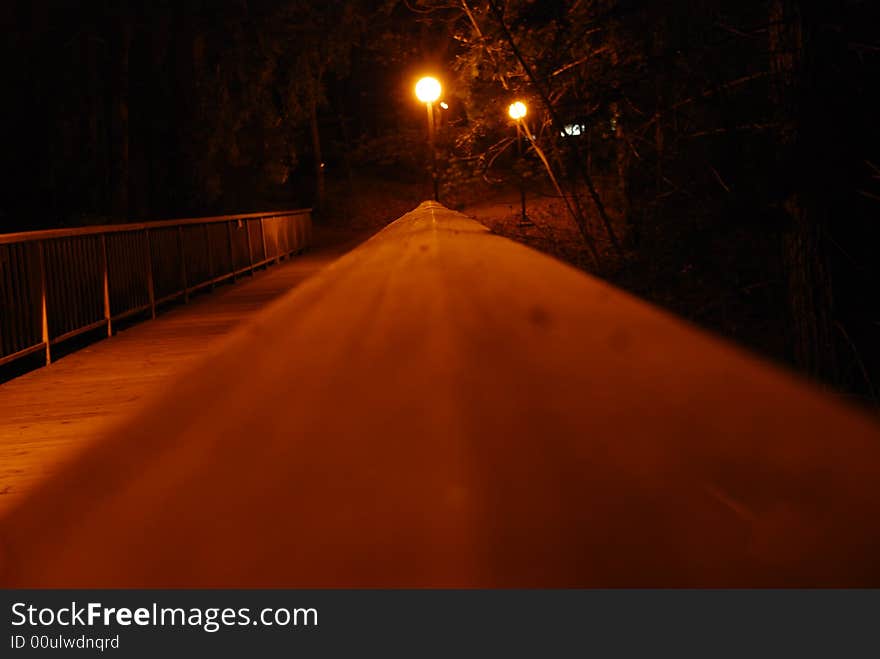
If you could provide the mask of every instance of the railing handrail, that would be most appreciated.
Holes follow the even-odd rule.
[[[311,213],[312,208],[303,208],[281,211],[271,211],[258,213],[238,214],[162,220],[132,223],[95,225],[91,226],[41,230],[0,234],[0,244],[5,244],[100,234],[133,231],[191,225],[207,224],[246,219],[284,217]]]

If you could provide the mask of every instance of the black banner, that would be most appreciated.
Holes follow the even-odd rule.
[[[594,656],[724,656],[880,656],[880,591],[706,591],[570,590],[566,591],[340,590],[175,590],[8,590],[2,592],[6,634],[2,656],[16,657],[44,653],[83,653],[127,657],[231,655],[326,656]]]

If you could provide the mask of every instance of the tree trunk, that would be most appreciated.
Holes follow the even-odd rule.
[[[129,50],[129,71],[132,79],[142,81],[129,92],[129,217],[143,219],[150,215],[149,187],[150,183],[149,154],[152,144],[150,133],[150,126],[155,117],[151,117],[147,107],[149,103],[149,86],[153,78],[149,74],[149,37],[147,32],[139,29],[132,35]]]
[[[127,218],[129,209],[129,56],[131,37],[131,27],[126,6],[119,8],[121,19],[114,24],[113,45],[110,64],[112,70],[111,77],[112,82],[111,101],[110,142],[111,177],[111,211],[115,218],[123,221]]]
[[[655,197],[659,197],[663,190],[665,145],[664,124],[665,97],[664,93],[667,87],[667,64],[666,60],[667,34],[666,14],[662,14],[655,17],[653,56],[656,63],[657,74],[655,78],[655,99],[656,107],[654,131],[654,136],[656,159],[654,177]],[[655,206],[659,209],[659,201],[655,201]]]
[[[86,164],[88,178],[91,182],[86,193],[90,212],[95,213],[106,212],[107,173],[106,150],[103,137],[104,133],[98,131],[104,126],[104,102],[99,85],[99,56],[98,51],[99,41],[97,25],[91,21],[86,27],[83,45],[85,52],[88,121],[87,126]]]
[[[832,311],[832,283],[824,241],[827,219],[827,207],[816,184],[817,176],[809,167],[822,167],[819,163],[807,164],[806,151],[816,137],[810,133],[814,123],[808,120],[810,94],[805,52],[811,45],[805,41],[805,25],[798,0],[773,0],[770,11],[770,65],[774,78],[772,93],[782,127],[779,149],[778,176],[785,189],[781,205],[788,220],[782,236],[782,250],[787,286],[792,356],[797,367],[808,375],[834,383],[838,378]]]
[[[618,200],[621,225],[631,236],[639,231],[632,225],[630,196],[628,187],[629,149],[624,130],[624,123],[619,101],[615,99],[610,105],[611,122],[614,134],[615,164],[617,176]],[[612,74],[612,86],[616,98],[619,93],[619,86],[617,69],[619,65],[619,51],[620,47],[618,29],[613,22],[609,37],[610,57],[612,66],[615,70]]]
[[[314,207],[319,212],[324,208],[325,202],[325,190],[324,167],[322,159],[321,146],[318,118],[317,99],[313,99],[311,106],[311,115],[310,120],[316,182]]]
[[[346,176],[350,189],[354,189],[354,179],[351,152],[352,147],[351,143],[351,139],[347,124],[347,120],[344,115],[344,106],[340,94],[339,109],[337,115],[344,146],[343,149],[343,162],[345,169]]]
[[[791,325],[793,359],[798,367],[811,376],[835,382],[837,378],[837,364],[833,330],[831,277],[824,252],[820,224],[798,194],[793,194],[786,200],[785,208],[790,224],[783,236],[783,259],[787,277],[788,297]]]
[[[654,145],[655,159],[653,177],[653,187],[640,203],[641,210],[632,215],[632,239],[634,246],[641,247],[645,239],[645,233],[655,231],[661,226],[663,209],[662,196],[664,189],[665,128],[664,126],[667,97],[668,82],[666,54],[668,36],[667,13],[661,9],[651,16],[654,25],[651,55],[654,65],[654,91],[655,111],[653,119],[654,123]]]
[[[150,216],[157,217],[164,215],[164,208],[167,204],[166,200],[169,190],[168,180],[169,176],[168,166],[169,150],[167,127],[169,123],[168,113],[163,108],[174,107],[172,92],[173,76],[164,74],[173,64],[169,59],[171,44],[171,24],[168,13],[163,12],[151,27],[149,72],[150,84],[149,102],[145,111],[148,117],[148,146],[147,156],[149,179],[147,194]]]

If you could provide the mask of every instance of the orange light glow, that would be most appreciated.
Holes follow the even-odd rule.
[[[527,109],[524,103],[520,101],[516,101],[510,105],[508,110],[510,117],[515,120],[519,120],[526,116]]]
[[[441,91],[441,86],[439,81],[432,77],[424,77],[418,81],[415,88],[415,92],[418,99],[424,103],[432,103],[440,97]]]

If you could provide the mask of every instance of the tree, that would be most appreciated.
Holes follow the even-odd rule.
[[[366,8],[358,2],[334,3],[315,3],[302,0],[289,0],[281,3],[275,11],[269,14],[259,37],[263,51],[275,61],[278,89],[276,103],[282,120],[295,122],[299,117],[307,116],[311,142],[315,182],[315,206],[320,211],[325,205],[325,178],[320,127],[319,109],[328,102],[325,87],[329,75],[343,77],[348,72],[352,48],[359,42],[366,23]]]
[[[856,101],[880,52],[867,26],[876,13],[865,0],[847,0],[844,5],[781,0],[753,3],[604,0],[423,0],[415,5],[421,19],[451,26],[456,42],[457,85],[468,108],[457,143],[459,158],[488,170],[500,163],[510,143],[509,131],[498,108],[500,97],[529,96],[534,133],[550,159],[587,241],[605,236],[613,245],[616,233],[626,251],[606,273],[631,271],[624,279],[640,293],[790,361],[803,371],[829,382],[839,381],[841,338],[848,342],[859,373],[867,374],[866,350],[867,314],[835,280],[842,268],[867,276],[866,260],[853,258],[851,252],[863,252],[858,238],[871,239],[863,207],[854,205],[856,179],[870,196],[869,163],[878,160],[867,146],[880,144],[868,102]],[[561,124],[584,126],[584,138],[561,138]],[[862,134],[855,139],[843,117],[857,118]],[[842,312],[863,329],[856,332],[841,325]],[[866,284],[852,272],[846,281],[853,290]],[[849,298],[847,312],[839,305],[841,291]],[[787,331],[788,345],[777,341]]]
[[[805,23],[800,1],[794,0],[772,0],[769,17],[770,65],[774,77],[772,89],[780,120],[780,170],[788,173],[781,205],[787,217],[787,225],[783,235],[783,254],[787,278],[794,360],[803,370],[811,375],[837,381],[837,368],[832,313],[832,283],[825,250],[826,212],[813,184],[817,177],[805,167],[806,143],[813,145],[821,137],[810,133],[816,128],[808,114],[815,111],[815,101],[809,98],[812,84],[808,49],[816,48],[815,23]]]

